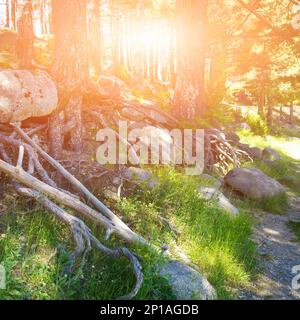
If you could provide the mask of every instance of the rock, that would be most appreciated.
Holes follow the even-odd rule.
[[[200,196],[206,200],[211,200],[216,196],[219,191],[217,188],[213,187],[200,187],[198,190]]]
[[[216,299],[216,293],[214,289],[205,277],[195,270],[188,266],[178,261],[171,261],[161,267],[160,271],[160,275],[168,280],[170,286],[177,300],[212,300]]]
[[[245,130],[251,130],[251,129],[250,125],[244,122],[245,123],[241,123],[239,126],[240,129]]]
[[[47,73],[40,71],[33,72],[26,70],[17,70],[8,69],[0,71],[0,122],[5,123],[16,121],[22,121],[32,117],[42,117],[51,114],[56,109],[58,102],[58,98],[56,86]]]
[[[264,174],[263,172],[257,169],[251,168],[252,169],[244,168],[236,168],[228,173],[225,177],[225,183],[229,186],[234,190],[239,192],[251,199],[257,200],[261,200],[275,196],[284,193],[285,191],[284,187],[280,183]]]
[[[262,158],[262,152],[259,148],[255,147],[251,148],[249,148],[248,153],[252,159],[254,159],[261,160]]]
[[[153,177],[152,173],[146,170],[139,168],[134,167],[130,167],[128,168],[127,168],[123,171],[122,176],[126,179],[130,180],[138,184],[142,184],[146,186],[150,189],[151,189],[158,185],[158,183],[154,176]]]
[[[227,134],[226,132],[226,139],[230,141],[231,142],[235,143],[235,144],[239,143],[240,139],[240,138],[236,133],[232,132],[228,132]]]
[[[238,143],[238,145],[237,145],[240,150],[241,148],[241,150],[246,152],[249,153],[250,151],[250,145],[246,144]]]
[[[270,161],[272,162],[279,161],[281,158],[278,152],[275,150],[269,147],[268,147],[264,149],[262,153],[263,160]]]
[[[121,83],[117,78],[105,76],[100,76],[97,81],[99,93],[104,97],[109,98],[116,98],[121,96]]]
[[[120,199],[120,198],[117,193],[118,192],[111,191],[113,190],[105,189],[104,191],[104,195],[107,199],[116,200],[114,201],[119,201]]]
[[[239,213],[239,209],[235,207],[223,193],[219,192],[217,196],[217,202],[220,208],[229,213],[233,215],[234,216],[238,216],[240,212]]]
[[[247,144],[237,143],[238,148],[243,151],[247,153],[250,157],[254,159],[261,160],[262,158],[262,152],[259,148],[255,147],[249,147],[251,146]]]
[[[220,208],[235,216],[239,215],[239,211],[236,207],[232,205],[228,198],[221,192],[219,191],[219,187],[217,186],[213,186],[215,187],[200,187],[198,190],[200,196],[206,200],[215,200]]]

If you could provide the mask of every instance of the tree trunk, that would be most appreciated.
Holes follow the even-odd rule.
[[[72,122],[73,124],[69,134],[69,145],[72,151],[80,152],[82,147],[82,131],[81,114],[83,90],[84,85],[88,82],[89,76],[89,69],[88,56],[86,55],[87,35],[87,0],[76,1],[68,0],[61,1],[57,0],[52,0],[52,29],[55,36],[55,46],[54,61],[51,69],[51,73],[58,87],[60,102],[59,110],[53,115],[50,124],[49,134],[50,142],[50,148],[53,156],[57,158],[61,158],[64,144],[64,132],[63,127],[66,122]]]
[[[9,28],[10,26],[10,9],[9,0],[6,0],[6,28]]]
[[[267,120],[268,125],[271,127],[273,124],[273,111],[272,100],[268,97],[267,101],[268,105]]]
[[[40,4],[39,13],[40,17],[39,16],[40,20],[40,24],[41,32],[43,34],[47,33],[45,32],[44,13],[44,1],[41,1]]]
[[[17,0],[12,0],[11,3],[11,17],[13,29],[15,30],[17,29],[16,18],[17,2]]]
[[[289,120],[290,124],[294,124],[293,123],[294,118],[293,120],[294,117],[294,107],[293,103],[291,103],[290,108],[290,118],[289,116],[290,119]]]
[[[188,1],[184,0],[177,0],[177,76],[175,88],[175,94],[173,103],[173,107],[178,116],[189,120],[193,120],[197,117],[203,117],[205,110],[205,63],[206,41],[207,13],[207,7],[208,1],[192,0]]]
[[[26,0],[24,1],[19,1],[17,12],[17,28],[18,32],[17,41],[17,49],[16,49],[19,66],[20,68],[29,69],[32,67],[33,52],[34,32],[33,25],[32,6],[31,1]]]
[[[91,0],[91,10],[89,22],[89,30],[88,34],[89,48],[89,57],[91,66],[94,72],[98,77],[100,75],[102,67],[101,58],[101,14],[100,10],[101,2],[100,0]]]

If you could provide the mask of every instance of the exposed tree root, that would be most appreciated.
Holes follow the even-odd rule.
[[[76,245],[75,251],[70,256],[71,267],[73,266],[76,259],[81,255],[83,264],[86,254],[91,250],[93,246],[105,254],[113,258],[117,258],[126,257],[131,263],[136,279],[136,283],[134,289],[127,295],[119,299],[131,299],[136,296],[140,289],[143,282],[143,278],[142,269],[137,257],[126,248],[111,249],[105,246],[93,235],[91,231],[82,220],[68,213],[45,195],[49,196],[55,201],[64,205],[87,217],[92,219],[106,228],[107,241],[113,232],[122,239],[128,242],[133,242],[147,244],[146,240],[136,234],[128,228],[123,228],[120,224],[116,225],[111,220],[82,202],[77,197],[66,191],[50,185],[34,177],[33,174],[36,168],[37,156],[31,146],[6,135],[0,134],[0,156],[0,171],[4,172],[15,181],[14,185],[17,192],[23,196],[33,199],[39,203],[50,212],[69,225],[71,228]],[[16,167],[12,165],[13,161],[6,151],[3,143],[7,144],[14,147],[19,147],[19,150]],[[23,137],[35,147],[38,148],[40,153],[45,153],[42,149],[35,144],[23,130],[16,126]],[[63,167],[50,157],[50,159],[60,170],[60,172],[66,176],[71,176]],[[32,168],[26,172],[23,167],[25,152],[28,159],[27,162],[32,164]],[[81,183],[74,178],[75,185],[80,187]]]
[[[105,246],[93,235],[91,231],[82,220],[71,215],[46,197],[40,193],[32,189],[26,188],[16,183],[16,189],[18,193],[28,198],[32,198],[42,205],[47,210],[52,213],[61,220],[68,224],[71,228],[76,245],[75,251],[70,255],[71,267],[80,255],[83,255],[83,262],[84,262],[86,254],[91,250],[93,246],[105,254],[113,258],[119,258],[123,256],[129,260],[132,266],[136,279],[136,283],[134,288],[128,295],[118,298],[123,300],[127,299],[131,299],[136,296],[142,284],[143,280],[142,268],[137,258],[126,248],[111,249]]]

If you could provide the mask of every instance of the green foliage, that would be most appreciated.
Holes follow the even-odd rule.
[[[205,119],[201,120],[202,119],[197,119],[199,124],[202,121],[205,125],[205,121],[208,125],[204,127],[220,127],[220,125],[226,126],[231,125],[236,122],[241,120],[241,117],[239,112],[235,110],[230,106],[225,104],[220,104],[216,105],[208,111],[205,117]]]
[[[261,135],[263,136],[267,134],[269,130],[267,125],[260,115],[254,112],[249,112],[246,117],[246,121],[249,125],[251,129],[251,130],[254,134]]]
[[[7,213],[0,221],[0,263],[5,266],[7,277],[7,288],[0,291],[0,299],[114,299],[130,291],[135,283],[131,267],[126,259],[114,260],[94,250],[88,256],[85,264],[82,268],[79,260],[75,267],[75,271],[69,275],[65,273],[69,254],[74,247],[72,236],[67,226],[37,206],[31,207],[20,200],[10,207]],[[161,256],[144,248],[134,248],[135,252],[142,258],[144,282],[137,299],[173,299],[172,295],[165,279],[159,277],[154,269],[164,260]],[[97,227],[92,225],[93,230],[97,235]]]
[[[269,212],[273,214],[285,214],[287,210],[288,206],[288,198],[285,192],[281,194],[270,198],[265,199],[262,201],[258,203],[258,206],[264,210],[264,211]]]
[[[154,190],[145,192],[126,198],[119,203],[120,212],[124,214],[126,221],[132,221],[135,230],[151,236],[151,240],[160,245],[167,245],[174,254],[178,253],[178,247],[185,252],[207,277],[217,290],[219,298],[228,298],[232,297],[234,289],[247,284],[255,270],[256,254],[256,249],[250,238],[253,219],[248,215],[242,214],[238,217],[233,217],[219,209],[215,203],[201,199],[196,191],[200,184],[205,182],[197,178],[188,177],[173,170],[164,168],[155,172],[159,179],[160,183]],[[174,239],[169,227],[163,223],[161,217],[168,220],[174,226],[178,233],[178,238]]]
[[[253,222],[249,215],[242,214],[238,217],[233,217],[219,209],[214,202],[202,200],[196,191],[198,185],[208,183],[198,178],[188,177],[169,168],[156,170],[160,185],[152,190],[140,190],[118,202],[111,202],[112,208],[122,216],[124,221],[130,225],[133,229],[158,246],[168,246],[175,256],[181,251],[185,252],[207,277],[217,290],[219,298],[233,298],[235,289],[248,284],[255,271],[256,259],[256,247],[250,239]],[[65,269],[68,255],[74,247],[69,228],[37,206],[31,207],[19,200],[9,208],[7,214],[0,221],[0,263],[4,264],[8,272],[8,282],[7,289],[0,292],[0,299],[114,299],[129,291],[134,283],[134,277],[126,259],[114,260],[104,256],[95,250],[88,256],[85,266],[81,267],[79,261],[73,274],[65,276]],[[172,295],[165,279],[160,278],[155,270],[164,260],[164,255],[135,246],[132,250],[141,258],[145,280],[137,299],[173,299]],[[166,218],[173,225],[178,234],[176,238],[169,224],[164,223]],[[95,235],[102,239],[96,226],[91,226]],[[111,240],[108,245],[112,245]]]
[[[300,222],[290,221],[288,223],[289,228],[295,233],[295,235],[297,240],[300,244]]]

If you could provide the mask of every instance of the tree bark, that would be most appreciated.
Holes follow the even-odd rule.
[[[17,2],[17,0],[12,0],[11,3],[11,17],[13,29],[15,30],[17,29],[16,18]]]
[[[91,66],[94,72],[98,77],[100,75],[102,67],[101,56],[101,19],[101,13],[100,8],[101,4],[101,0],[91,0],[91,10],[88,28],[89,53],[89,58]]]
[[[192,0],[177,0],[177,75],[173,105],[174,110],[177,115],[188,120],[193,120],[197,117],[203,117],[205,110],[205,61],[206,45],[207,9],[208,1]]]
[[[61,1],[57,0],[52,0],[52,29],[55,36],[55,45],[54,60],[51,69],[51,73],[57,85],[61,104],[59,109],[52,117],[50,124],[49,134],[50,142],[50,149],[53,156],[61,159],[64,143],[63,126],[65,122],[74,121],[74,126],[70,133],[69,146],[73,151],[80,152],[82,147],[82,125],[81,120],[83,87],[88,82],[89,76],[89,66],[88,57],[86,53],[87,37],[87,0],[74,1],[68,0]],[[64,116],[60,116],[63,111]]]
[[[9,0],[6,0],[6,28],[9,28],[10,26],[10,7]]]
[[[17,47],[16,51],[20,69],[21,68],[28,69],[32,68],[33,51],[34,33],[33,24],[32,9],[32,5],[31,1],[24,0],[19,2],[17,10],[17,28],[18,32],[17,41]]]

